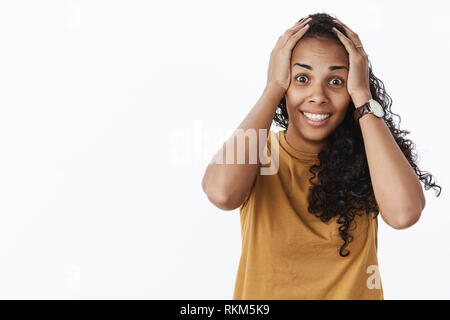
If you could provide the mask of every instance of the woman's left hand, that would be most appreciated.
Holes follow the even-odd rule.
[[[347,82],[347,89],[351,97],[356,108],[362,105],[370,99],[372,98],[370,90],[368,56],[364,50],[358,35],[338,19],[332,21],[341,25],[345,30],[348,36],[347,37],[337,29],[333,27],[333,32],[337,35],[349,54],[349,72]],[[354,47],[357,45],[362,46],[358,48]]]

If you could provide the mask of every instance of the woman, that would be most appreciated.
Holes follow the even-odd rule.
[[[242,237],[242,252],[235,284],[234,299],[384,299],[377,257],[378,212],[387,224],[396,229],[404,229],[417,222],[425,205],[421,182],[428,188],[442,189],[433,182],[430,174],[421,172],[417,166],[417,155],[413,153],[414,143],[402,137],[409,132],[400,130],[392,120],[391,99],[384,90],[384,85],[372,72],[367,55],[357,34],[343,23],[321,12],[299,21],[279,38],[270,56],[267,84],[262,96],[238,128],[239,132],[254,130],[266,132],[258,142],[270,156],[270,165],[276,161],[276,173],[261,175],[258,170],[267,164],[260,161],[252,165],[248,160],[252,153],[252,148],[245,143],[245,164],[216,162],[225,150],[225,145],[209,164],[202,182],[202,186],[210,201],[223,210],[240,209]],[[268,134],[272,121],[286,130]],[[242,148],[235,145],[234,134],[226,143],[234,146],[234,154]]]

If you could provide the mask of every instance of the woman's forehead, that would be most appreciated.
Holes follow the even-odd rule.
[[[296,62],[304,63],[310,65],[316,63],[322,64],[326,62],[334,63],[344,65],[348,65],[348,54],[345,48],[332,39],[327,39],[308,38],[304,39],[301,39],[294,49],[292,53],[292,65]]]

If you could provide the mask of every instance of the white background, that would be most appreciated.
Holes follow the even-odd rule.
[[[270,52],[281,34],[305,15],[322,12],[335,15],[359,34],[375,73],[384,83],[393,101],[392,110],[402,116],[401,128],[410,130],[420,158],[419,167],[433,174],[444,190],[438,199],[432,190],[425,191],[427,205],[418,224],[404,230],[391,229],[379,216],[379,265],[386,299],[450,299],[450,220],[447,187],[450,176],[448,168],[449,92],[449,47],[448,6],[445,1],[192,1],[0,1],[0,298],[187,299],[231,299],[240,255],[241,243],[239,211],[221,211],[209,202],[201,187],[201,181],[208,161],[256,103],[265,85]]]

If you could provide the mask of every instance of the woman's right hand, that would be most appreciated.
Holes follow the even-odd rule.
[[[292,27],[286,30],[284,34],[280,36],[275,46],[270,55],[270,59],[269,63],[267,85],[273,85],[280,86],[286,92],[289,86],[291,76],[291,67],[290,67],[292,51],[294,47],[303,35],[305,34],[309,27],[308,22],[311,21],[311,17],[306,19],[303,19]]]

